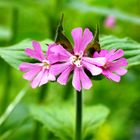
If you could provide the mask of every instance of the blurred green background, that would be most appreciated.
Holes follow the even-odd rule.
[[[100,24],[100,34],[107,35],[114,35],[118,37],[129,37],[139,42],[140,38],[139,32],[140,32],[140,0],[125,0],[121,1],[115,0],[45,0],[0,0],[0,47],[7,47],[26,39],[32,39],[40,41],[46,39],[50,39],[54,40],[56,28],[62,12],[64,15],[64,27],[65,33],[71,40],[71,30],[75,27],[89,27],[93,32],[98,21]],[[100,81],[93,81],[93,87],[88,91],[84,91],[84,105],[91,106],[98,104],[102,104],[106,106],[110,109],[110,113],[105,122],[93,132],[95,137],[88,140],[140,140],[140,83],[139,85],[140,77],[140,66],[136,66],[129,69],[128,73],[122,77],[121,83],[117,83],[104,79]],[[40,88],[34,90],[30,89],[19,104],[15,108],[15,113],[10,115],[3,126],[0,126],[0,140],[41,140],[45,139],[52,140],[60,140],[55,135],[55,134],[43,127],[41,123],[35,121],[30,117],[28,117],[29,113],[27,108],[29,104],[42,104],[47,107],[49,104],[60,105],[65,107],[69,104],[74,105],[74,92],[71,85],[71,80],[67,86],[62,86],[56,83],[50,83]],[[18,92],[26,86],[27,81],[22,78],[23,73],[9,66],[4,60],[0,58],[0,115],[2,116],[9,104],[15,99],[18,94]],[[111,15],[116,18],[115,25],[113,28],[107,28],[104,23],[106,18]],[[91,112],[91,116],[95,114]],[[63,116],[63,113],[58,115]]]

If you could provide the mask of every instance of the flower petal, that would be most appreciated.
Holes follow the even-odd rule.
[[[71,71],[73,70],[73,66],[71,65],[69,65],[61,74],[57,80],[57,82],[63,85],[66,85],[67,82]]]
[[[79,53],[81,40],[82,38],[82,28],[77,28],[73,29],[71,33],[74,41],[74,51],[75,53]]]
[[[42,78],[39,84],[39,86],[40,86],[47,83],[48,81],[48,73],[49,75],[48,70],[45,70],[43,74],[42,73]]]
[[[31,84],[32,88],[36,88],[40,83],[44,73],[44,70],[40,71],[38,75],[33,79]]]
[[[49,72],[48,79],[49,80],[51,81],[55,81],[56,79],[54,75]]]
[[[59,64],[56,64],[52,65],[50,69],[50,73],[51,73],[56,76],[57,75],[64,71],[64,70],[72,64],[69,63],[63,63]]]
[[[127,70],[123,68],[119,68],[113,69],[110,68],[111,71],[115,72],[119,75],[121,76],[126,74],[127,72]]]
[[[82,62],[83,66],[93,74],[91,75],[98,75],[102,73],[102,69],[98,67],[93,64],[83,61]]]
[[[50,62],[53,63],[58,62],[62,62],[67,61],[70,57],[71,56],[73,55],[70,53],[60,45],[56,45],[52,44],[53,45],[49,45],[48,51],[47,55]]]
[[[111,57],[108,57],[108,61],[112,61],[117,59],[123,56],[124,55],[124,51],[121,49],[117,50],[116,52],[113,52],[115,53],[109,56]]]
[[[83,35],[82,34],[82,28],[76,28],[72,30],[72,35],[74,42],[74,50],[75,54],[78,53],[83,53],[88,44],[92,41],[93,37],[92,32],[89,32],[91,31],[87,28],[85,29]]]
[[[112,81],[119,82],[120,80],[120,76],[117,75],[113,73],[108,70],[104,70],[102,73],[103,75],[109,79],[114,80]]]
[[[123,58],[120,58],[120,59],[114,62],[111,66],[121,67],[129,65],[128,64],[127,59]]]
[[[92,86],[92,82],[91,81],[84,71],[84,69],[82,67],[80,70],[80,78],[82,86],[82,88],[86,89],[90,89]]]
[[[106,55],[110,52],[107,50],[101,50],[98,54],[97,50],[93,55],[93,58],[102,57],[106,57]]]
[[[39,86],[40,86],[47,83],[49,81],[55,81],[55,79],[56,79],[54,75],[49,72],[49,70],[45,70],[43,75],[42,76],[41,82],[40,82]]]
[[[114,54],[116,50],[117,49],[113,49],[109,51],[108,52],[105,57],[107,58],[107,59],[113,55],[114,55]]]
[[[41,71],[41,67],[37,67],[35,68],[31,70],[30,70],[23,75],[23,78],[30,81],[33,80],[34,77]]]
[[[104,57],[91,58],[87,57],[83,57],[82,60],[87,62],[98,66],[102,66],[105,65],[106,61],[106,58]]]
[[[79,51],[85,52],[84,51],[88,44],[92,41],[93,37],[92,33],[87,27],[84,31],[83,36],[81,42],[79,50],[80,49]]]
[[[94,51],[93,58],[100,57],[100,54],[96,51],[95,53]]]
[[[41,61],[45,59],[45,57],[41,49],[41,47],[39,43],[35,41],[33,41],[32,44],[34,48],[33,50],[29,48],[27,48],[25,49],[25,53],[29,56],[38,60]]]
[[[26,72],[30,70],[36,68],[34,67],[38,67],[38,64],[35,64],[24,62],[19,66],[19,70],[23,72]]]
[[[43,52],[41,48],[41,44],[40,46],[39,42],[35,41],[32,41],[32,45],[33,45],[35,51],[37,52],[38,56],[38,58],[39,56],[41,60],[45,59]]]
[[[73,77],[72,84],[75,89],[79,91],[81,90],[80,76],[80,68],[75,67]]]
[[[107,50],[101,50],[99,54],[100,54],[100,57],[105,57],[107,53],[108,55],[109,51]]]

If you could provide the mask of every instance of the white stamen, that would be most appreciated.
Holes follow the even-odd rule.
[[[82,59],[80,55],[73,55],[75,56],[71,56],[70,59],[71,64],[73,64],[77,66],[77,67],[81,67],[82,65],[81,66],[81,61]]]
[[[43,63],[43,68],[45,69],[49,69],[50,67],[50,62],[47,60],[43,60],[42,65]]]

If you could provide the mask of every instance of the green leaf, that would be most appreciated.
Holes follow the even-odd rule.
[[[0,118],[0,128],[1,126],[6,120],[13,111],[18,104],[24,96],[29,88],[29,86],[27,86],[25,87],[18,93],[16,97],[13,101],[13,103],[12,101],[10,105],[9,103],[9,105],[4,113]]]
[[[102,105],[98,105],[94,106],[88,107],[84,110],[84,117],[83,115],[84,120],[83,127],[83,137],[86,138],[89,136],[93,135],[94,132],[96,128],[103,124],[104,123],[106,119],[109,114],[109,109],[106,107]]]
[[[74,134],[74,126],[75,110],[71,107],[66,105],[57,107],[57,105],[53,106],[49,106],[46,108],[42,106],[33,105],[30,109],[31,110],[31,114],[35,120],[37,120],[43,124],[46,128],[51,131],[57,136],[63,140],[70,140],[73,138]],[[84,111],[83,122],[83,136],[86,137],[90,134],[92,134],[95,128],[96,128],[104,122],[109,113],[109,109],[104,106],[100,105],[92,107],[85,107]]]
[[[72,46],[70,42],[66,36],[64,35],[63,30],[63,25],[62,27],[63,19],[64,15],[62,13],[62,16],[60,20],[60,22],[57,28],[55,41],[57,44],[61,44],[63,47],[69,51],[73,50],[72,49]]]
[[[32,60],[31,58],[27,56],[24,52],[25,48],[33,48],[32,45],[32,41],[29,39],[25,40],[24,40],[19,43],[16,44],[9,47],[6,47],[0,48],[0,57],[2,58],[9,64],[13,67],[17,69],[18,69],[19,65],[23,62],[31,62]],[[52,41],[48,39],[49,40],[45,40],[40,42],[43,50],[45,53],[47,49],[47,47],[46,43],[51,43]]]
[[[124,57],[126,57],[128,61],[128,67],[134,66],[135,65],[139,65],[140,63],[140,44],[137,42],[129,38],[125,38],[121,39],[114,36],[104,36],[100,38],[100,42],[101,46],[102,49],[106,49],[110,50],[114,48],[119,49],[123,49],[124,51],[124,55],[125,53]]]
[[[102,49],[108,49],[110,50],[114,48],[119,49],[123,49],[125,54],[125,56],[128,60],[128,67],[134,66],[135,65],[139,65],[140,63],[140,43],[137,42],[129,38],[123,38],[121,39],[114,36],[103,36],[101,37],[100,38],[100,45]],[[25,55],[24,50],[26,48],[32,48],[32,41],[28,39],[29,40],[25,40],[19,43],[9,47],[6,47],[0,48],[0,57],[2,58],[9,64],[13,67],[17,69],[18,69],[19,65],[23,62],[31,62],[34,60],[29,57]],[[40,42],[43,50],[44,52],[47,50],[47,46],[46,44],[52,43],[52,41],[48,39]]]
[[[5,139],[11,135],[15,132],[16,132],[16,128],[17,129],[22,125],[24,124],[22,123],[26,123],[25,122],[29,117],[29,112],[28,107],[24,105],[19,103],[18,106],[15,107],[13,111],[9,114],[8,118],[4,121],[4,123],[0,125],[0,139],[3,139],[1,138]]]
[[[26,93],[29,87],[30,86],[27,86],[21,90],[13,101],[14,102],[11,102],[4,113],[0,118],[0,135],[6,136],[10,134],[13,129],[17,128],[27,117],[28,115],[29,117],[29,113],[27,113],[27,107],[24,107],[26,106],[20,104],[20,103],[22,99]],[[18,115],[18,119],[17,117]]]
[[[10,30],[11,29],[5,28],[7,27],[0,26],[0,40],[9,40],[11,38],[12,34]]]

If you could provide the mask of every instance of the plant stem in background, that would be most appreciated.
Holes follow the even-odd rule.
[[[66,86],[65,87],[63,95],[63,100],[66,101],[70,99],[68,98],[70,98],[72,94],[68,94],[68,92],[71,93],[73,93],[73,88],[71,82],[72,84],[72,77],[68,82]]]
[[[46,95],[47,97],[47,92],[46,92],[48,88],[48,84],[50,84],[48,83],[44,85],[43,85],[40,90],[38,97],[38,103],[42,103],[45,99]]]
[[[13,101],[12,103],[11,101],[11,103],[7,108],[5,112],[0,118],[0,126],[6,121],[9,116],[13,111],[18,104],[20,102],[27,92],[27,91],[29,88],[29,86],[27,86],[23,88],[17,95]]]
[[[11,66],[10,68],[9,64],[5,64],[5,73],[6,73],[5,77],[5,81],[4,84],[5,82],[4,89],[2,98],[1,102],[2,100],[1,105],[1,110],[0,114],[3,114],[7,107],[9,101],[9,97],[11,84]]]
[[[37,100],[38,104],[42,104],[45,99],[45,98],[47,94],[47,92],[46,92],[48,88],[48,83],[44,85],[43,85],[40,90],[38,94],[38,102]],[[33,135],[33,140],[35,139],[36,140],[40,140],[40,139],[42,132],[41,133],[42,129],[42,126],[40,122],[38,121],[36,121],[35,124],[35,129]]]
[[[76,94],[76,119],[75,134],[75,140],[82,140],[82,91],[77,91]]]
[[[1,106],[1,110],[0,114],[2,114],[5,110],[8,104],[10,95],[11,79],[12,79],[11,66],[10,67],[7,63],[5,69],[6,74],[5,81],[6,79],[5,83],[3,95],[2,100]],[[11,45],[15,43],[16,41],[17,32],[18,22],[18,10],[17,8],[13,8],[12,11],[12,26],[11,28],[12,32],[12,36],[8,44],[9,45]]]

